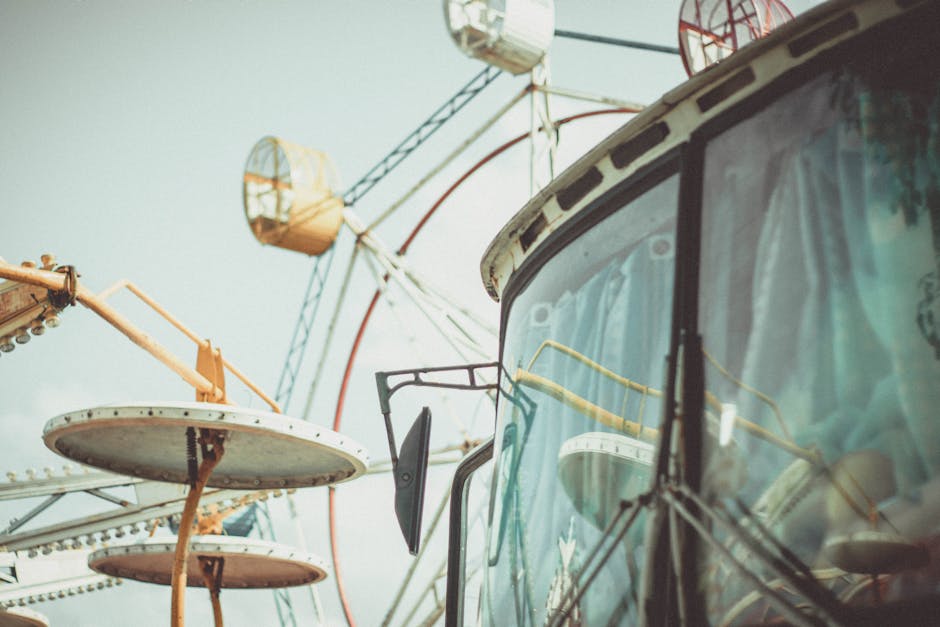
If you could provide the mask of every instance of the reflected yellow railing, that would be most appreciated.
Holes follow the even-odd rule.
[[[548,379],[519,368],[514,375],[514,383],[534,389],[547,395],[586,416],[593,419],[602,424],[611,428],[641,439],[654,440],[658,437],[658,429],[644,426],[638,422],[630,421],[583,398],[560,385]]]
[[[662,391],[633,381],[614,372],[577,351],[554,340],[545,340],[536,350],[525,369],[519,368],[514,375],[514,383],[534,389],[547,395],[584,415],[597,421],[604,425],[640,439],[653,440],[658,437],[658,429],[644,426],[642,422],[631,421],[597,405],[551,380],[531,372],[536,361],[545,349],[553,349],[580,362],[592,370],[629,390],[640,392],[644,399],[649,396],[656,398],[662,397]],[[737,415],[733,418],[735,425],[752,435],[813,464],[819,464],[821,460],[818,451],[801,447],[790,440],[777,435],[747,419]],[[776,404],[767,396],[741,383],[727,373],[730,379],[771,406],[782,425],[782,418]],[[722,410],[722,404],[714,394],[705,391],[706,405],[720,414]],[[642,415],[644,404],[638,412]],[[709,360],[716,364],[712,358],[708,356]]]

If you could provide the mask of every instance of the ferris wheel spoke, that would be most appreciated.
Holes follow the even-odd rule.
[[[458,322],[453,314],[458,313],[481,327],[487,336],[486,341],[495,338],[497,334],[496,330],[465,308],[456,305],[457,299],[441,295],[436,288],[431,290],[427,281],[418,277],[414,270],[410,269],[400,255],[392,255],[367,231],[360,235],[359,243],[372,252],[375,260],[381,265],[389,276],[395,279],[415,302],[421,301],[426,306],[438,311],[471,343],[479,347],[484,341],[479,340],[466,329],[463,322]],[[474,349],[484,357],[489,356],[484,352]]]
[[[380,270],[373,265],[373,270],[380,285],[386,284],[389,279],[394,279],[401,289],[414,303],[424,316],[457,353],[461,359],[469,360],[469,351],[475,353],[480,357],[488,359],[489,355],[478,342],[468,339],[462,328],[460,333],[450,332],[458,329],[447,330],[447,323],[438,320],[434,313],[441,314],[440,304],[434,302],[416,290],[399,269],[380,256],[369,256],[370,262],[378,262],[389,278],[385,278]]]
[[[407,339],[420,364],[424,366],[431,366],[430,361],[424,355],[413,326],[400,313],[397,303],[387,289],[384,293],[386,303],[401,326],[407,330]],[[439,397],[448,414],[451,421],[465,443],[469,438],[469,430],[450,400],[450,396],[442,389],[438,389]]]
[[[324,367],[335,332],[337,322],[347,294],[356,260],[359,253],[359,247],[353,247],[340,288],[334,308],[320,352],[320,358],[317,363],[313,379],[309,388],[302,416],[304,420],[309,420],[310,413]]]

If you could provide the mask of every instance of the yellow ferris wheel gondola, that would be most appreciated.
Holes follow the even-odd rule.
[[[327,154],[268,135],[257,142],[248,157],[243,178],[243,201],[246,217],[253,233],[260,242],[312,255],[318,255],[328,250],[335,240],[342,223],[343,199],[333,191],[338,187],[336,172]]]

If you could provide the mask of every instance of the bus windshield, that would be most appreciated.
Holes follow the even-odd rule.
[[[879,605],[935,592],[940,513],[940,288],[940,65],[937,53],[919,49],[934,37],[899,41],[874,64],[847,54],[845,63],[801,85],[712,139],[705,150],[699,327],[703,336],[708,420],[724,426],[702,486],[710,504],[744,518],[748,529],[768,536],[791,551],[836,600],[851,606]],[[714,623],[750,624],[772,618],[763,597],[732,575],[728,561],[711,553],[700,584]],[[770,588],[787,597],[791,593],[779,575],[750,563]],[[757,424],[773,437],[757,438],[740,426]],[[747,462],[734,474],[722,460],[730,457]],[[733,537],[722,541],[732,550],[741,550]]]
[[[642,567],[642,516],[623,532],[612,556],[581,599],[574,577],[610,523],[626,524],[619,506],[647,489],[660,419],[665,358],[669,344],[675,252],[677,177],[673,174],[624,205],[607,208],[607,215],[544,263],[510,305],[503,351],[504,382],[497,428],[496,462],[482,614],[485,625],[541,625],[566,610],[571,624],[619,625],[635,623],[639,573]],[[527,404],[511,396],[526,396]]]

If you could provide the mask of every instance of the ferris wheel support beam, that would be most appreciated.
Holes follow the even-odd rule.
[[[451,492],[451,487],[449,486],[444,492],[443,497],[435,512],[434,516],[425,539],[401,583],[395,597],[382,622],[382,627],[389,627],[396,611],[404,595],[407,590],[419,564],[442,517],[444,510],[448,504]]]
[[[299,549],[305,553],[309,552],[302,524],[293,498],[288,494],[287,502],[291,519],[295,527],[295,534],[299,542]],[[310,597],[316,616],[317,625],[323,625],[326,619],[316,584],[310,584],[305,587]]]
[[[645,105],[623,100],[595,94],[544,84],[534,86],[537,91],[553,95],[580,101],[604,104],[624,109],[631,109],[638,112],[645,108]]]
[[[276,588],[272,590],[279,622],[282,627],[297,627],[297,622],[294,613],[291,598],[286,588]],[[266,503],[260,503],[258,509],[261,515],[258,518],[258,527],[260,538],[273,541],[276,536],[270,514],[270,511]]]
[[[352,251],[345,275],[342,282],[334,310],[327,328],[326,336],[321,349],[321,359],[317,365],[315,373],[308,392],[303,413],[301,417],[305,420],[309,420],[309,416],[312,409],[314,398],[324,369],[323,365],[332,343],[336,325],[349,288],[356,259],[359,253],[359,249],[356,245]]]
[[[437,583],[442,579],[446,578],[447,557],[446,556],[426,586],[409,613],[405,618],[401,624],[405,626],[414,624],[413,620],[420,606],[429,595],[434,594],[433,600],[435,607],[431,613],[438,616],[443,613],[445,606],[444,600],[437,591]],[[434,624],[424,622],[421,624]]]
[[[476,130],[472,133],[437,165],[433,168],[403,195],[367,226],[368,230],[372,230],[390,216],[417,192],[474,143],[509,111],[525,97],[533,87],[529,84],[499,109]]]
[[[530,73],[531,83],[534,87],[530,94],[530,126],[529,139],[530,197],[534,196],[536,192],[543,187],[538,176],[538,163],[547,159],[548,173],[548,180],[554,179],[558,136],[557,130],[551,120],[549,94],[543,91],[538,90],[538,86],[548,84],[550,79],[547,55],[540,63],[533,67]]]
[[[476,96],[502,73],[500,69],[487,65],[483,70],[440,107],[359,180],[351,186],[343,196],[344,203],[348,206],[354,205],[376,184],[387,175]]]
[[[553,34],[558,37],[630,48],[676,55],[680,55],[679,48],[630,40],[595,35],[564,30],[556,29]]]
[[[323,291],[335,251],[335,245],[315,260],[305,292],[300,311],[292,336],[290,345],[279,380],[274,399],[286,410],[290,402],[294,386],[303,358],[305,349],[321,300]]]

